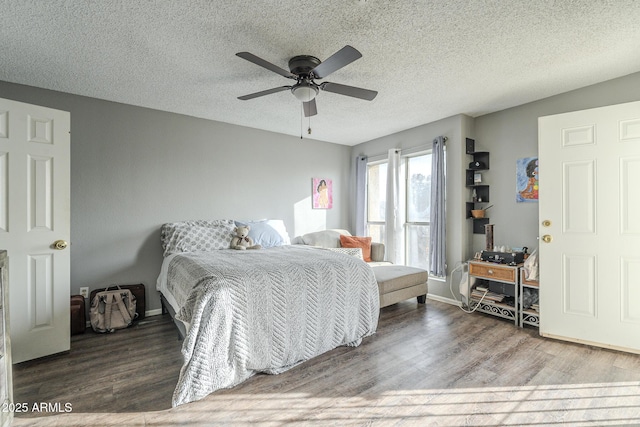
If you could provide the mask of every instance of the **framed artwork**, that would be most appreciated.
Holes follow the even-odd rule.
[[[331,209],[333,204],[332,191],[332,180],[323,178],[312,178],[312,209]]]
[[[539,179],[538,157],[529,157],[527,158],[522,158],[517,160],[516,169],[516,202],[537,202],[538,200]]]

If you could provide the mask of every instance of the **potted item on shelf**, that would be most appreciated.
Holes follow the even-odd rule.
[[[484,218],[485,216],[486,211],[494,205],[491,205],[487,207],[482,209],[475,209],[471,210],[471,214],[473,218]]]

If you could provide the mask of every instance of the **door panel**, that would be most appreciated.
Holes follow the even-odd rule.
[[[623,257],[621,261],[622,292],[621,307],[622,314],[621,321],[640,325],[640,304],[637,303],[640,301],[640,272],[640,257],[636,258]]]
[[[564,186],[563,190],[565,195],[562,224],[564,233],[589,234],[595,233],[595,163],[592,161],[582,161],[578,162],[566,162],[563,166],[563,180]]]
[[[640,218],[640,204],[632,202],[639,197],[639,191],[638,186],[640,182],[640,157],[637,158],[623,158],[620,162],[620,168],[621,172],[620,177],[621,207],[620,205],[621,217],[621,233],[629,235],[640,234],[640,221],[637,219]]]
[[[620,120],[620,140],[624,142],[631,142],[640,143],[640,119],[635,119],[631,120]]]
[[[28,291],[27,299],[29,302],[27,309],[31,330],[50,328],[54,325],[53,316],[53,289],[52,258],[51,254],[43,254],[41,255],[32,255],[28,256],[28,261],[29,267],[27,287]]]
[[[56,250],[52,243],[57,240],[70,240],[70,116],[67,112],[1,99],[0,101],[0,246],[8,251],[9,267],[11,337],[12,341],[12,360],[16,363],[68,350],[70,346],[69,300],[70,292],[70,250]]]
[[[8,152],[0,152],[0,233],[4,232],[8,232]],[[2,138],[1,133],[0,138]]]
[[[52,166],[53,160],[51,157],[35,156],[28,156],[28,167],[27,176],[29,181],[28,185],[27,204],[28,202],[29,231],[39,230],[52,230],[52,203],[53,195]]]
[[[563,261],[562,287],[563,291],[564,313],[569,314],[593,317],[596,315],[596,286],[595,257],[591,256],[580,256],[565,254]]]
[[[640,102],[624,104],[539,118],[539,159],[540,183],[539,202],[540,234],[552,235],[550,243],[540,242],[540,333],[546,336],[636,352],[640,352],[640,310],[637,302],[640,298],[640,172]],[[544,220],[552,221],[550,227],[541,226]]]

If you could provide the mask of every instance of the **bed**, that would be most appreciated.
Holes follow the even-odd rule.
[[[219,389],[233,387],[257,373],[278,374],[314,357],[339,346],[359,346],[363,338],[375,334],[379,313],[379,296],[377,283],[371,268],[361,259],[331,250],[298,245],[283,244],[256,250],[228,250],[234,221],[229,220],[166,223],[161,231],[165,255],[157,285],[164,301],[176,313],[175,320],[183,325],[185,333],[182,349],[183,363],[172,401],[173,406],[195,401]]]

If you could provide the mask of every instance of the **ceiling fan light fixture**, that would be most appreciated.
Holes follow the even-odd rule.
[[[308,83],[302,83],[295,85],[292,89],[292,93],[299,101],[304,102],[308,102],[314,99],[318,93],[318,88],[315,86]]]

